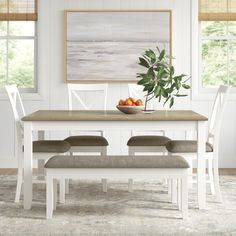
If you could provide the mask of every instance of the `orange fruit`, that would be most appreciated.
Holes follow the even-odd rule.
[[[119,105],[121,105],[121,106],[125,104],[125,101],[122,99],[119,100]]]
[[[138,99],[135,104],[138,106],[143,106],[143,101],[140,99]]]
[[[125,104],[127,106],[132,106],[133,104],[132,100],[130,99],[126,99]]]
[[[136,103],[137,99],[133,98],[128,98],[134,103]]]

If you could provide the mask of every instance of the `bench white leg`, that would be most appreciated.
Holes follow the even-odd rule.
[[[47,219],[51,219],[53,214],[53,202],[54,198],[53,189],[53,179],[51,177],[47,176],[46,185],[46,217]]]
[[[128,179],[128,192],[133,192],[133,179]]]
[[[174,204],[178,203],[177,202],[177,180],[176,179],[172,179],[171,182],[171,202]]]
[[[59,202],[63,204],[65,203],[65,179],[60,179],[60,195]]]
[[[65,194],[69,194],[69,184],[70,180],[68,179],[66,179],[65,182]]]
[[[56,210],[57,200],[57,186],[58,182],[55,178],[53,181],[53,210]]]
[[[107,191],[107,179],[102,179],[102,191],[106,193]]]
[[[181,204],[182,206],[182,211],[183,219],[186,219],[188,215],[188,179],[186,174],[186,177],[182,178],[181,191],[181,196],[182,202],[181,200],[182,204]]]

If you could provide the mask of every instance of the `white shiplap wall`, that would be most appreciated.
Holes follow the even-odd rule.
[[[171,9],[173,12],[173,55],[176,59],[174,62],[177,72],[182,73],[191,74],[191,21],[190,0],[40,0],[39,5],[38,40],[38,57],[39,89],[42,99],[37,101],[29,100],[25,101],[25,104],[27,113],[39,109],[67,109],[67,93],[66,86],[63,82],[63,57],[64,59],[63,50],[64,45],[63,38],[64,31],[63,16],[64,9],[125,9]],[[14,157],[14,125],[10,108],[10,103],[6,100],[0,100],[1,111],[0,136],[0,168],[13,166],[17,163]],[[235,101],[230,101],[227,107],[226,112],[221,139],[222,147],[220,150],[220,167],[236,167],[235,138],[236,129],[235,124]],[[192,109],[207,116],[209,115],[212,106],[212,102],[206,101],[192,101],[191,96],[177,100],[174,109]],[[118,152],[125,154],[127,153],[126,142],[131,132],[113,133],[106,133],[110,144],[109,153],[114,154]],[[113,109],[119,99],[128,96],[128,92],[126,84],[109,84],[108,105],[108,109]],[[59,137],[63,138],[67,134],[63,133],[53,133],[50,137]],[[177,138],[183,134],[173,134]]]

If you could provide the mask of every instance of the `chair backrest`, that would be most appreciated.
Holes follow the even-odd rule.
[[[107,94],[108,84],[68,84],[68,88],[69,104],[69,110],[73,110],[74,106],[75,107],[73,102],[76,98],[76,100],[82,107],[82,109],[86,110],[90,110],[95,103],[97,103],[97,99],[94,99],[93,97],[93,101],[88,105],[83,99],[80,93],[86,93],[88,92],[97,93],[97,92],[102,94],[102,100],[103,100],[101,105],[103,110],[106,110],[107,102]]]
[[[223,116],[225,108],[228,98],[229,93],[231,88],[228,86],[221,85],[218,90],[216,95],[214,103],[213,108],[210,119],[209,130],[209,138],[211,138],[217,135],[219,135],[220,129],[222,124]]]
[[[146,93],[143,92],[143,88],[145,88],[141,85],[135,84],[128,84],[129,95],[130,97],[139,98],[143,99],[146,94]]]
[[[19,131],[20,129],[21,134],[23,134],[23,127],[21,119],[22,116],[25,116],[25,112],[24,108],[20,94],[16,85],[6,85],[5,88],[7,92],[11,105],[15,121],[16,126]]]
[[[146,96],[147,93],[142,91],[144,87],[142,85],[134,84],[128,84],[128,86],[129,96],[134,98],[138,98],[143,100],[143,102],[145,102]],[[131,136],[138,135],[142,135],[146,134],[151,135],[165,135],[165,131],[163,130],[145,130],[140,131],[136,130],[132,130],[131,132]],[[154,109],[156,104],[155,103],[156,99],[153,99],[153,101],[149,101],[148,104],[148,109]]]
[[[143,100],[144,103],[145,101],[147,92],[144,92],[143,89],[144,87],[142,85],[134,84],[128,84],[128,86],[129,96],[134,98],[138,98]],[[157,105],[157,101],[156,99],[152,99],[152,100],[148,102],[148,109],[155,109]]]

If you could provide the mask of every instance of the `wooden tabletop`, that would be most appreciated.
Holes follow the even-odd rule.
[[[75,110],[71,111],[67,110],[39,110],[22,118],[22,121],[204,121],[208,120],[208,118],[191,110],[160,110],[150,114],[138,113],[140,114],[125,114],[115,110],[105,110],[107,111],[99,110],[84,111],[82,110]]]

